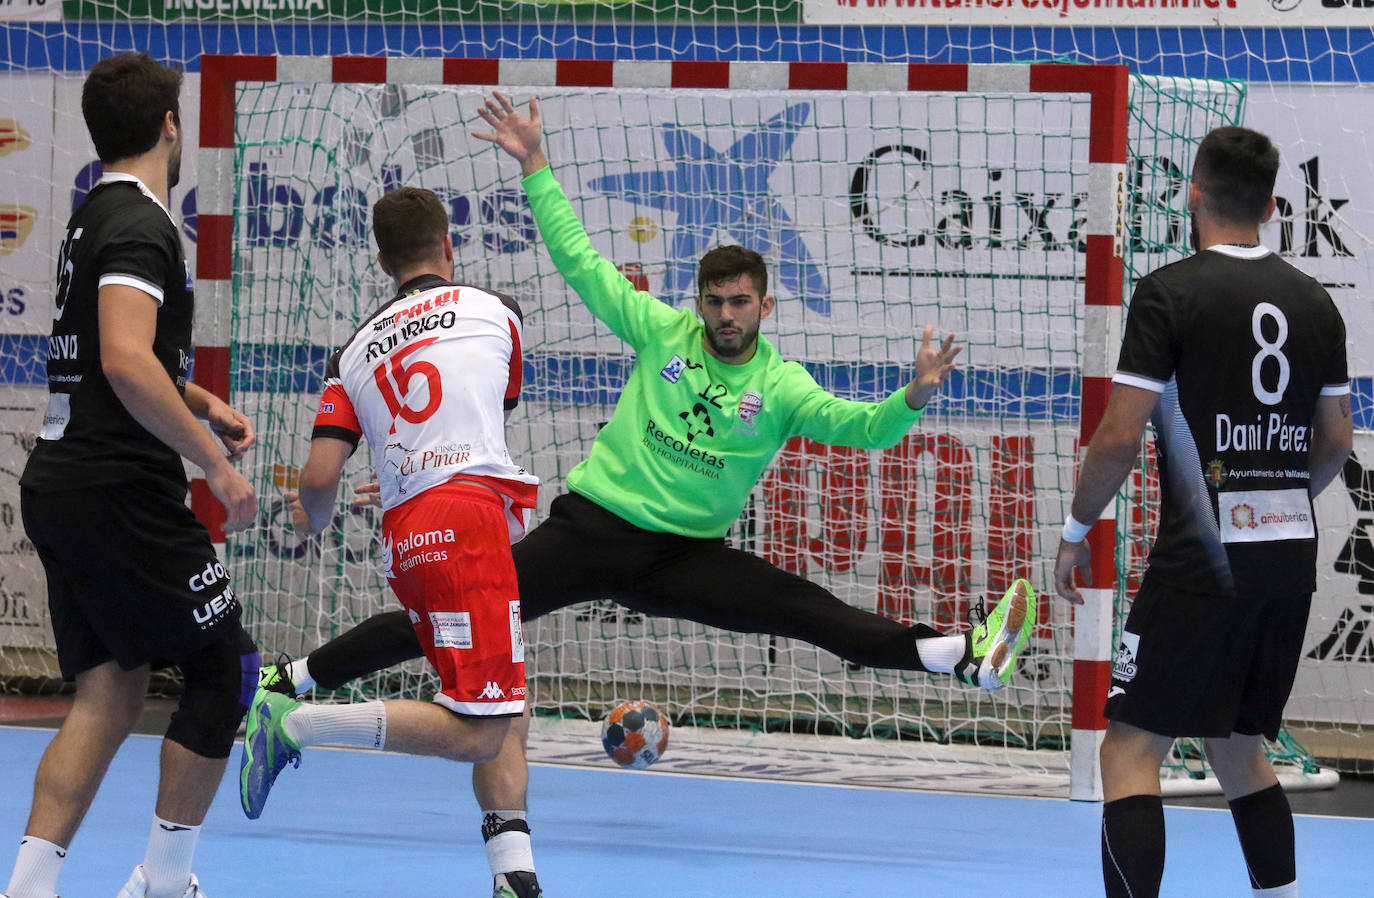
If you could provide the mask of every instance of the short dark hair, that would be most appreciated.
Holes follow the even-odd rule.
[[[81,102],[83,115],[99,159],[106,164],[146,153],[155,146],[159,138],[166,113],[171,110],[175,123],[180,124],[179,96],[183,77],[179,69],[163,65],[144,53],[125,53],[100,60],[92,68],[84,83]]]
[[[1261,221],[1267,212],[1279,168],[1279,151],[1266,135],[1244,127],[1227,126],[1212,130],[1203,140],[1198,149],[1193,170],[1193,180],[1202,192],[1205,209],[1214,217],[1229,222],[1249,224]]]
[[[761,297],[767,293],[767,268],[762,256],[758,253],[738,245],[729,245],[715,248],[706,253],[700,260],[697,280],[698,296],[704,296],[709,286],[725,281],[732,280],[741,275],[749,275]]]
[[[427,189],[415,187],[402,187],[388,192],[373,205],[373,230],[379,251],[393,271],[410,268],[418,264],[438,258],[442,253],[443,240],[448,233],[449,221],[443,205],[435,194]]]

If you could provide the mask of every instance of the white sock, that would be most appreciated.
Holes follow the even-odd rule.
[[[492,875],[516,871],[536,872],[533,861],[530,837],[528,831],[508,830],[491,836],[484,844]],[[484,832],[490,827],[495,828],[505,821],[512,820],[525,821],[527,812],[523,810],[484,811]]]
[[[22,839],[13,871],[6,893],[11,898],[53,898],[56,888],[56,882],[67,852],[61,846],[26,834]]]
[[[1252,893],[1255,898],[1298,898],[1299,894],[1297,881],[1296,880],[1291,883],[1278,887],[1267,889],[1252,889]]]
[[[381,750],[386,746],[386,709],[383,701],[366,702],[338,705],[302,703],[296,710],[286,715],[282,723],[285,733],[302,747],[321,744],[351,745]]]
[[[919,638],[915,640],[918,657],[924,667],[931,672],[942,673],[952,673],[955,667],[963,657],[966,647],[965,635],[949,636]]]
[[[160,818],[154,815],[145,856],[142,864],[148,884],[147,898],[182,898],[189,885],[192,863],[201,826],[175,823]]]
[[[297,694],[303,694],[310,691],[315,685],[315,681],[310,675],[308,667],[308,658],[301,658],[288,663],[286,670],[287,674],[291,680]]]

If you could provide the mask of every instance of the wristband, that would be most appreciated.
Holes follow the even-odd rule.
[[[1068,514],[1063,529],[1062,539],[1066,541],[1075,543],[1081,542],[1086,538],[1091,528],[1089,525],[1081,523],[1070,514]]]

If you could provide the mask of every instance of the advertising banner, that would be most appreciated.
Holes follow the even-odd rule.
[[[1357,393],[1353,398],[1358,426],[1369,427],[1370,380],[1374,373],[1374,348],[1366,337],[1374,331],[1374,310],[1369,301],[1374,284],[1374,148],[1359,123],[1374,113],[1374,97],[1355,85],[1253,85],[1247,101],[1246,125],[1272,136],[1281,151],[1281,169],[1276,187],[1277,207],[1274,220],[1261,229],[1262,241],[1326,287],[1343,314],[1347,329],[1347,351]],[[1374,433],[1358,432],[1353,460],[1317,503],[1320,547],[1318,582],[1305,643],[1305,654],[1287,713],[1297,719],[1371,723],[1374,718],[1374,593]]]
[[[20,22],[61,21],[63,8],[61,0],[0,0],[0,21]]]
[[[1374,309],[1369,300],[1374,284],[1374,141],[1359,124],[1374,112],[1374,94],[1355,85],[1296,85],[1270,84],[1252,86],[1247,101],[1245,124],[1271,136],[1281,152],[1280,172],[1275,188],[1277,206],[1273,219],[1261,229],[1262,241],[1301,270],[1319,280],[1331,294],[1346,321],[1351,375],[1367,379],[1374,375],[1374,345],[1361,336],[1374,333]]]
[[[870,24],[946,26],[1105,26],[1124,28],[1197,27],[1359,27],[1374,24],[1374,11],[1361,0],[802,0],[803,20],[812,24]]]

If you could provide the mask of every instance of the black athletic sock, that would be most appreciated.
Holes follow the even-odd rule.
[[[333,690],[358,677],[384,669],[424,655],[406,611],[393,611],[373,615],[341,635],[312,651],[308,657],[310,674],[320,689]]]
[[[1277,783],[1270,787],[1229,802],[1232,815],[1249,873],[1252,888],[1258,890],[1277,888],[1293,882],[1296,878],[1294,825],[1290,806],[1282,787]]]
[[[1101,837],[1102,865],[1107,898],[1158,898],[1165,857],[1165,830],[1162,801],[1159,795],[1133,795],[1104,804]]]

